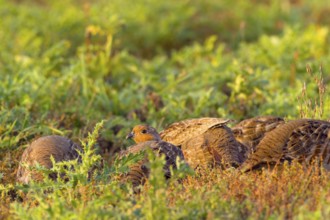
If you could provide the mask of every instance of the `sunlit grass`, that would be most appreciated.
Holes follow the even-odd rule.
[[[231,1],[174,1],[139,0],[134,3],[117,0],[110,2],[104,0],[90,1],[71,0],[64,2],[55,2],[39,0],[11,1],[0,0],[0,51],[0,217],[31,219],[51,218],[106,219],[110,218],[187,219],[197,219],[232,218],[236,219],[303,218],[330,218],[329,174],[317,167],[305,168],[298,164],[287,165],[274,171],[264,171],[241,174],[234,170],[209,170],[194,174],[184,169],[174,174],[174,178],[166,182],[161,174],[162,160],[151,160],[151,179],[142,187],[139,194],[134,193],[130,184],[122,184],[117,177],[126,171],[129,164],[137,160],[137,156],[130,156],[122,160],[114,159],[116,152],[132,144],[124,139],[129,130],[138,123],[147,123],[160,130],[170,123],[187,118],[208,116],[229,118],[237,120],[259,115],[275,115],[290,119],[302,117],[330,120],[330,101],[328,96],[330,59],[329,42],[329,15],[330,7],[327,1],[281,1],[273,0],[253,3],[242,0],[237,1],[234,8]],[[73,162],[74,169],[64,169],[65,163],[59,164],[53,169],[66,173],[70,181],[47,181],[24,186],[15,183],[15,178],[18,162],[25,147],[39,136],[56,134],[69,137],[78,143],[83,140],[85,151],[82,163]],[[102,130],[96,123],[105,119]]]

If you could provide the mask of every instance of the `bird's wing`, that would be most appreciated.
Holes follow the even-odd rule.
[[[196,136],[203,133],[208,129],[213,126],[219,124],[225,124],[231,121],[230,119],[218,118],[212,118],[207,117],[203,118],[200,118],[183,120],[183,121],[176,122],[168,126],[167,128],[160,132],[160,135],[162,140],[173,144],[177,146],[179,146],[192,137]]]

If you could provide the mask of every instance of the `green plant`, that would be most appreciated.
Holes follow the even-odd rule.
[[[177,1],[139,0],[132,2],[117,0],[110,1],[103,0],[87,1],[76,0],[64,1],[24,0],[8,1],[0,0],[0,195],[0,216],[6,218],[52,218],[105,219],[114,218],[127,219],[138,218],[203,219],[225,218],[246,219],[291,218],[329,218],[329,175],[320,170],[321,176],[297,165],[286,166],[279,172],[262,171],[258,173],[239,175],[233,170],[209,170],[197,175],[189,175],[191,170],[184,168],[174,171],[172,179],[165,181],[160,172],[162,161],[151,156],[151,180],[142,187],[140,194],[135,194],[129,183],[119,182],[116,177],[128,171],[129,165],[140,159],[142,155],[131,155],[116,160],[117,152],[132,144],[125,140],[125,136],[134,125],[142,123],[150,124],[160,130],[170,123],[192,117],[221,117],[239,120],[258,115],[275,115],[287,118],[309,117],[326,120],[330,118],[330,102],[327,91],[330,79],[326,72],[330,69],[329,32],[329,5],[327,1],[287,0],[249,1],[241,0],[235,1],[235,8],[230,0],[219,1],[213,0],[200,1],[192,0]],[[35,168],[45,173],[45,181],[24,186],[15,183],[15,175],[23,150],[35,138],[51,134],[65,135],[76,141],[82,139],[85,152],[81,163],[74,161],[55,164],[53,170],[46,170],[40,166]],[[56,171],[67,177],[54,182],[47,178],[48,173]],[[96,123],[104,119],[104,128],[100,131],[100,124],[92,131]]]

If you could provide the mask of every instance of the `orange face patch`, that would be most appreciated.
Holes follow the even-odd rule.
[[[132,135],[131,135],[133,140],[137,143],[141,143],[143,142],[155,140],[156,141],[160,140],[160,139],[159,135],[155,129],[146,125],[138,125],[134,127],[132,131]]]

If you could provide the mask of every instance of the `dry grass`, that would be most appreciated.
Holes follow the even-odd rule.
[[[206,189],[204,192],[206,196],[209,192],[217,194],[221,200],[229,201],[233,201],[235,205],[239,205],[240,217],[245,218],[249,217],[264,218],[268,218],[273,215],[287,218],[291,218],[297,214],[302,206],[307,210],[312,212],[317,210],[322,204],[324,198],[329,198],[330,194],[328,191],[329,187],[329,174],[320,169],[316,166],[312,166],[308,168],[303,168],[299,163],[294,165],[281,167],[281,170],[276,169],[271,171],[266,170],[262,171],[251,172],[246,174],[240,174],[235,171],[225,171],[215,170],[201,174],[199,178],[189,178],[183,183],[188,196],[190,192],[202,189]]]
[[[140,194],[134,194],[128,185],[120,185],[113,176],[117,173],[111,158],[118,150],[130,144],[123,139],[130,127],[142,122],[161,128],[170,123],[187,118],[208,116],[215,117],[226,117],[238,120],[258,115],[276,115],[289,118],[306,117],[318,119],[329,119],[329,101],[325,88],[330,82],[326,70],[330,68],[328,19],[329,4],[321,1],[296,0],[292,1],[256,1],[248,2],[241,0],[233,7],[231,1],[209,0],[205,1],[161,2],[156,0],[142,1],[133,4],[123,1],[84,1],[85,5],[80,0],[46,3],[41,0],[0,1],[2,15],[0,35],[3,39],[0,44],[0,98],[0,218],[67,219],[133,219],[137,218],[162,219],[284,219],[299,218],[303,219],[330,218],[330,195],[329,174],[316,166],[304,167],[298,164],[285,165],[274,170],[256,171],[242,174],[235,170],[205,170],[181,179],[175,178],[166,183],[159,172],[160,168],[155,166],[153,177],[143,187]],[[72,173],[69,183],[49,182],[24,186],[15,183],[16,170],[24,147],[37,137],[50,134],[56,134],[72,137],[74,141],[86,136],[96,122],[104,119],[108,120],[99,141],[101,155],[107,164],[90,180],[84,177],[83,171]],[[316,73],[316,67],[322,64],[322,68]],[[300,87],[300,81],[307,82]]]
[[[312,85],[314,83],[317,89],[316,97],[315,95],[313,96],[308,94],[307,89],[306,82],[304,82],[303,87],[301,91],[301,95],[298,97],[298,101],[300,104],[299,109],[299,113],[301,118],[322,118],[324,112],[324,108],[326,88],[323,77],[323,69],[321,65],[319,68],[319,75],[312,71],[311,67],[307,64],[306,69],[306,70],[309,76],[313,81]]]
[[[270,169],[265,169],[242,174],[236,169],[223,170],[219,169],[200,170],[192,176],[188,176],[180,181],[172,180],[163,185],[161,175],[157,175],[145,184],[140,193],[136,194],[117,188],[109,188],[108,184],[113,184],[105,174],[99,174],[106,179],[106,183],[95,180],[69,188],[63,188],[60,197],[54,198],[35,194],[41,190],[19,190],[6,192],[2,190],[0,207],[2,218],[13,217],[9,214],[13,208],[11,204],[18,204],[28,210],[32,210],[41,205],[53,206],[56,200],[69,203],[70,198],[74,198],[83,207],[91,207],[95,201],[104,201],[103,207],[117,207],[123,206],[129,208],[129,216],[136,217],[136,213],[142,213],[146,216],[153,218],[149,211],[157,208],[158,212],[164,212],[164,218],[170,217],[181,218],[212,219],[216,217],[247,219],[265,219],[274,218],[291,219],[297,216],[307,214],[324,218],[329,217],[329,211],[327,207],[330,202],[330,174],[317,165],[304,166],[294,161],[291,165],[287,164]],[[14,181],[8,179],[7,188],[13,188]],[[7,169],[5,175],[13,171]],[[109,193],[109,189],[115,190]],[[160,199],[164,204],[160,204]],[[120,214],[120,210],[115,210]]]

